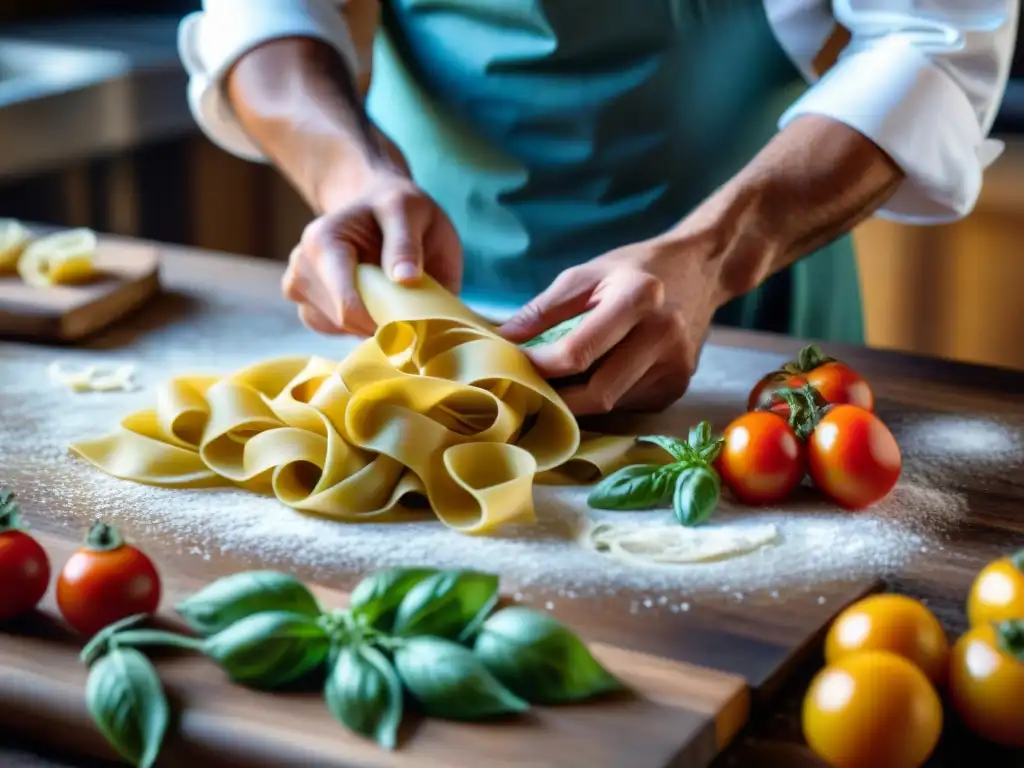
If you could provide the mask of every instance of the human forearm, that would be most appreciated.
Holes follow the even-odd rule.
[[[708,243],[707,256],[719,277],[722,301],[747,293],[771,275],[840,236],[873,213],[897,189],[903,177],[901,170],[883,151],[859,133],[836,121],[809,115],[794,122],[778,134],[753,160],[667,236],[669,240],[704,240]]]
[[[228,74],[225,85],[229,101],[241,125],[299,190],[314,209],[321,211],[331,206],[331,189],[357,183],[379,168],[392,166],[395,159],[366,116],[355,80],[342,58],[328,46],[313,39],[287,38],[266,43],[245,55]]]

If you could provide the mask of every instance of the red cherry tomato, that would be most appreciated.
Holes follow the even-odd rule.
[[[727,486],[742,503],[754,505],[774,503],[785,498],[799,485],[806,473],[806,451],[804,445],[784,418],[769,411],[753,411],[740,416],[727,427],[723,435],[724,442],[715,466]]]
[[[788,406],[781,402],[773,403],[772,398],[775,393],[784,390],[802,388],[807,382],[803,375],[787,373],[783,371],[775,371],[764,376],[754,387],[749,395],[747,407],[749,411],[768,408],[774,406],[778,406],[786,412],[778,411],[783,417],[788,417]]]
[[[902,469],[901,453],[894,436],[881,420],[871,412],[852,405],[835,405],[827,408],[807,441],[809,472],[814,485],[846,509],[861,509],[877,502],[889,494],[896,485]]]
[[[815,368],[806,374],[806,381],[815,388],[826,402],[832,404],[847,404],[856,406],[868,411],[874,411],[874,395],[869,385],[857,372],[842,362],[829,362]]]
[[[765,409],[770,407],[785,418],[789,417],[789,407],[784,403],[771,401],[775,392],[787,389],[800,389],[808,383],[817,390],[827,404],[851,404],[873,412],[875,396],[866,381],[847,364],[828,357],[815,345],[809,345],[800,351],[796,359],[787,363],[781,368],[766,375],[753,388],[748,398],[748,410]]]
[[[159,605],[161,594],[161,581],[155,566],[148,556],[135,547],[125,543],[116,529],[97,522],[91,529],[84,545],[67,561],[58,578],[57,587],[57,603],[62,614],[69,625],[85,636],[91,636],[108,625],[133,615],[154,613]]]
[[[14,501],[14,492],[0,490],[0,621],[8,621],[19,617],[34,609],[43,597],[48,587],[51,571],[48,556],[40,544],[33,537],[19,529],[21,509]]]

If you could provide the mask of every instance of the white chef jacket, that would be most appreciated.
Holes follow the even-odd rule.
[[[973,210],[981,191],[983,171],[1004,151],[1003,142],[988,137],[1004,94],[1015,46],[1021,0],[764,0],[766,15],[780,45],[812,86],[780,117],[780,129],[804,114],[822,115],[844,123],[872,140],[901,167],[907,178],[876,215],[905,223],[932,224],[957,220]],[[203,9],[184,18],[179,31],[179,51],[190,77],[188,99],[198,124],[211,140],[239,157],[262,162],[265,158],[234,117],[221,87],[226,72],[249,50],[271,39],[302,36],[318,39],[334,47],[359,72],[368,64],[357,55],[340,9],[345,0],[204,0]],[[841,28],[851,36],[835,62],[823,75],[817,71],[821,53]]]

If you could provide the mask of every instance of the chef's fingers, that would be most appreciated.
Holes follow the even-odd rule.
[[[463,252],[457,232],[446,216],[439,212],[434,217],[424,241],[426,250],[424,270],[451,293],[458,295],[461,291],[463,272]]]
[[[663,290],[660,282],[640,276],[623,275],[617,280],[615,275],[607,275],[595,294],[599,298],[596,307],[583,318],[578,327],[550,345],[541,345],[525,350],[535,367],[547,378],[557,378],[583,373],[624,339],[629,332],[663,303]]]
[[[300,304],[298,308],[298,314],[301,321],[307,328],[321,334],[330,335],[334,335],[342,333],[342,329],[333,324],[332,322],[311,304]]]
[[[424,239],[432,220],[433,202],[423,195],[403,194],[389,198],[375,208],[375,214],[383,235],[383,242],[381,254],[381,266],[387,276],[398,283],[413,284],[419,280],[424,271]]]
[[[567,269],[558,275],[551,285],[522,307],[517,313],[498,328],[498,333],[510,341],[518,343],[532,339],[549,329],[584,312],[589,306],[593,292],[599,283],[599,276],[584,267]]]
[[[320,313],[344,332],[367,336],[374,332],[375,326],[360,298],[356,283],[356,271],[358,256],[353,247],[332,229],[323,227],[310,227],[304,234],[300,253],[296,259],[296,290],[304,295],[306,303],[312,304]]]
[[[560,395],[572,413],[578,416],[603,414],[612,411],[619,403],[648,373],[658,362],[665,346],[662,340],[668,337],[658,332],[658,322],[636,325],[596,368],[586,383],[558,391]]]

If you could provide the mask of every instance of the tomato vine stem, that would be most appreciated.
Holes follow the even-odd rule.
[[[124,540],[118,529],[101,521],[95,521],[91,527],[86,537],[85,542],[86,547],[95,551],[112,551],[118,549],[124,544]]]
[[[1008,557],[1010,561],[1017,570],[1024,572],[1024,547]]]
[[[21,509],[19,504],[15,500],[16,495],[14,491],[3,487],[0,491],[0,533],[21,529]]]
[[[996,625],[996,633],[1000,649],[1024,663],[1024,619],[1004,620]]]
[[[796,434],[802,441],[806,441],[817,426],[827,410],[829,405],[815,387],[808,383],[798,388],[781,389],[774,392],[769,402],[762,410],[772,411],[775,406],[785,403],[789,409],[789,415],[788,422]]]

